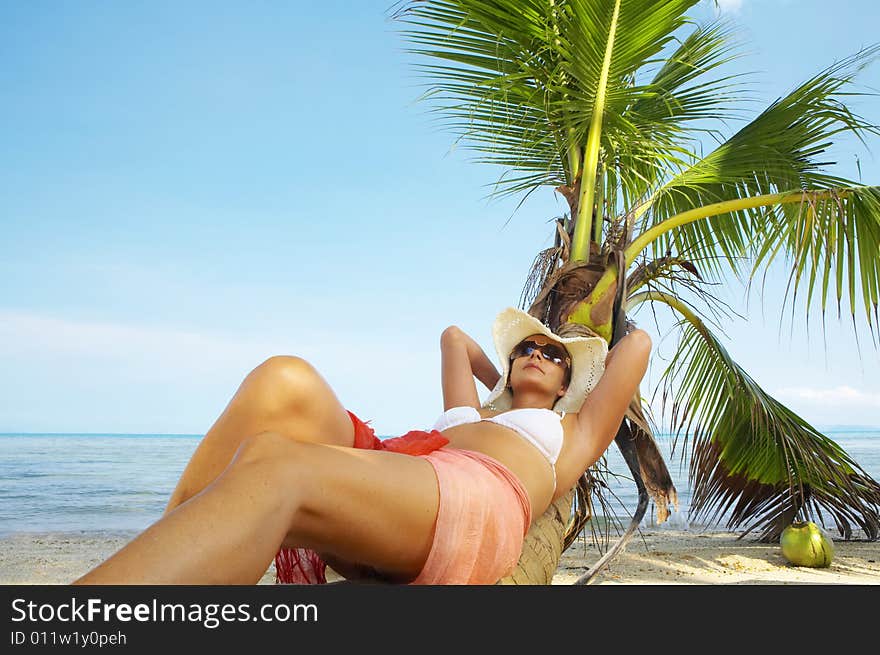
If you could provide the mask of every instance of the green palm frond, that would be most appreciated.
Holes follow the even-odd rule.
[[[669,405],[673,430],[693,436],[690,478],[695,490],[690,511],[694,518],[716,522],[723,513],[729,512],[727,528],[745,527],[745,533],[760,529],[764,540],[773,540],[796,516],[820,520],[824,511],[832,516],[841,534],[849,538],[855,523],[872,539],[880,535],[880,486],[845,451],[763,390],[730,356],[722,344],[678,297],[653,293],[649,299],[669,305],[683,316],[681,343],[661,379],[664,413]]]
[[[693,278],[700,279],[698,270],[694,263],[682,257],[674,257],[669,256],[656,259],[646,263],[640,264],[628,275],[627,288],[631,294],[650,282],[662,279],[673,279],[677,277],[682,280]]]
[[[496,0],[446,0],[431,2],[410,2],[396,17],[410,28],[402,31],[414,53],[434,62],[417,67],[431,80],[428,93],[445,125],[481,154],[481,160],[529,174],[536,183],[554,185],[575,183],[569,152],[571,148],[582,148],[586,141],[596,95],[614,2],[554,2],[547,0],[513,3]],[[635,84],[636,72],[671,43],[674,33],[687,22],[684,14],[697,0],[678,0],[662,3],[645,0],[621,1],[602,126],[602,149],[615,155],[613,166],[629,171],[624,179],[643,178],[642,189],[656,182],[659,173],[682,155],[670,138],[663,143],[658,135],[672,125],[672,114],[682,118],[708,112],[710,86],[693,83],[690,74],[698,66],[710,69],[720,62],[723,47],[720,30],[702,32],[679,49],[679,62],[664,68],[648,86]],[[499,194],[515,192],[502,181],[499,185]],[[638,104],[639,113],[628,119],[626,113]]]
[[[622,111],[620,120],[625,128],[614,134],[613,165],[622,172],[622,204],[626,207],[633,207],[667,177],[668,170],[680,170],[692,163],[692,149],[697,146],[697,135],[708,132],[714,134],[720,121],[742,117],[742,112],[738,108],[744,100],[744,85],[736,75],[712,77],[712,72],[739,56],[731,41],[732,29],[725,20],[696,27],[666,59],[649,83],[639,87],[637,99]],[[640,160],[651,153],[653,157],[648,167]],[[639,171],[638,175],[626,174],[633,169]],[[625,144],[620,139],[624,135],[628,138]],[[632,142],[643,145],[632,148]],[[633,157],[626,156],[633,150]]]
[[[652,293],[661,295],[668,294],[675,297],[687,297],[694,309],[699,306],[699,317],[709,323],[723,333],[724,328],[735,318],[745,319],[734,308],[713,293],[712,287],[720,285],[702,279],[695,262],[672,257],[666,257],[640,265],[628,276],[627,289],[630,301],[637,301],[643,298],[650,298]]]
[[[739,88],[728,86],[729,82],[738,76],[727,76],[716,79],[707,80],[707,73],[735,59],[737,51],[732,42],[732,28],[727,21],[717,21],[703,25],[699,25],[682,41],[677,49],[670,53],[636,102],[631,105],[630,113],[650,117],[649,124],[659,120],[669,123],[678,120],[688,122],[709,118],[723,118],[739,115],[726,103],[735,98],[740,101]]]
[[[853,320],[860,309],[872,329],[878,318],[877,314],[880,301],[880,186],[845,189],[816,197],[805,195],[803,203],[782,205],[767,214],[767,221],[760,235],[760,246],[751,275],[755,276],[760,267],[769,265],[781,251],[790,263],[789,288],[793,302],[799,291],[805,287],[804,302],[808,313],[816,292],[820,295],[821,312],[825,315],[830,292],[836,299],[838,318],[841,314],[841,303],[849,297],[849,313]]]
[[[416,67],[434,81],[427,96],[438,99],[437,113],[444,118],[445,124],[479,152],[485,153],[483,161],[498,163],[529,172],[553,170],[565,151],[565,145],[553,142],[555,135],[547,129],[553,82],[559,76],[558,57],[552,45],[541,45],[549,28],[548,20],[538,3],[522,2],[519,11],[512,11],[502,3],[486,2],[461,2],[451,0],[436,2],[411,2],[397,14],[397,19],[411,27],[402,34],[414,46],[409,51],[441,62]],[[546,183],[561,183],[563,173],[548,174]],[[494,153],[499,153],[500,161],[494,161]]]
[[[610,136],[630,137],[632,133],[623,117],[627,109],[645,97],[644,87],[636,82],[638,71],[653,62],[655,57],[672,42],[675,32],[687,22],[685,13],[695,4],[694,0],[674,0],[662,3],[640,0],[625,0],[620,4],[610,65],[604,117],[602,131]],[[559,28],[565,48],[562,52],[567,84],[564,90],[567,95],[562,104],[578,143],[586,142],[609,32],[610,19],[615,2],[594,2],[584,1],[567,3],[566,19]]]
[[[849,180],[828,174],[827,149],[842,132],[861,138],[870,133],[879,134],[878,128],[852,113],[842,102],[855,75],[880,54],[880,45],[862,51],[815,76],[775,102],[711,153],[675,175],[657,192],[644,215],[646,228],[656,225],[683,211],[724,201],[799,190],[824,190],[858,186]],[[656,239],[652,246],[655,257],[669,250],[687,249],[691,254],[704,253],[705,259],[717,262],[708,271],[718,277],[731,268],[738,273],[744,256],[756,254],[756,247],[780,221],[771,220],[775,212],[763,206],[683,226]]]
[[[706,232],[704,238],[711,246],[728,239],[723,248],[730,247],[730,236],[743,226],[755,224],[746,218],[737,223],[737,217],[760,215],[760,224],[753,234],[754,267],[750,275],[755,276],[759,268],[767,265],[782,251],[792,263],[790,287],[794,295],[807,282],[806,303],[808,311],[815,292],[820,291],[823,316],[832,282],[839,307],[845,295],[849,295],[851,315],[855,317],[859,294],[866,319],[871,329],[877,320],[877,308],[880,301],[880,187],[861,186],[821,191],[798,191],[743,198],[698,207],[678,214],[640,234],[626,250],[627,261],[632,262],[640,251],[668,235],[682,231],[691,225],[700,224]],[[713,252],[692,242],[688,247],[712,261]]]

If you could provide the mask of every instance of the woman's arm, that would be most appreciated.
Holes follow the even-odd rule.
[[[613,441],[627,409],[647,369],[652,344],[650,336],[642,330],[635,330],[619,341],[609,352],[604,373],[597,385],[587,397],[578,415],[578,436],[584,441],[578,451],[585,459],[582,471],[597,461]]]
[[[474,380],[474,376],[491,391],[499,380],[500,374],[483,350],[469,335],[456,326],[450,326],[441,334],[442,371],[441,375],[444,403],[444,410],[457,406],[481,407]]]

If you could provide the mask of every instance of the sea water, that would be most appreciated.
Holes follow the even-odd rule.
[[[98,434],[0,434],[0,536],[18,532],[85,532],[142,530],[161,516],[178,479],[200,440],[202,435]],[[834,428],[823,432],[836,442],[875,480],[880,480],[880,428]],[[680,465],[681,441],[673,454],[673,438],[660,434],[657,441],[679,494],[680,507],[662,527],[677,529],[702,529],[715,527],[697,525],[689,519],[687,513],[691,492],[687,477],[687,461]],[[611,510],[626,523],[637,504],[635,485],[616,447],[612,445],[608,452],[609,488],[619,500],[612,501]],[[643,520],[643,526],[656,527],[653,504]]]

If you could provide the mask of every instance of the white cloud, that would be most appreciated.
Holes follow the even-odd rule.
[[[880,392],[869,388],[861,389],[844,384],[826,388],[806,387],[783,387],[775,389],[771,394],[814,426],[880,426]]]
[[[271,355],[285,354],[302,356],[316,367],[344,405],[370,419],[380,435],[398,434],[425,425],[442,405],[439,395],[439,347],[435,342],[419,348],[398,340],[384,341],[368,331],[352,329],[344,324],[337,330],[281,326],[275,335],[231,335],[173,327],[76,320],[0,309],[0,394],[11,400],[0,412],[0,431],[13,430],[78,431],[195,432],[206,429],[217,407],[226,403],[245,374]]]
[[[844,385],[831,388],[788,387],[778,389],[773,395],[782,400],[806,402],[824,406],[869,408],[880,409],[880,392],[876,392],[861,390]]]
[[[239,363],[274,354],[272,344],[229,339],[224,337],[165,327],[144,327],[115,323],[71,320],[18,312],[0,312],[0,356],[48,358],[69,357],[91,357],[102,361],[115,360],[141,360],[155,366],[170,365],[174,367],[202,362],[214,368],[219,364]]]

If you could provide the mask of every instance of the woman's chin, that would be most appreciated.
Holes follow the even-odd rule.
[[[554,389],[547,389],[545,386],[537,384],[523,384],[514,388],[514,396],[521,398],[525,397],[541,405],[555,403],[558,399]]]

